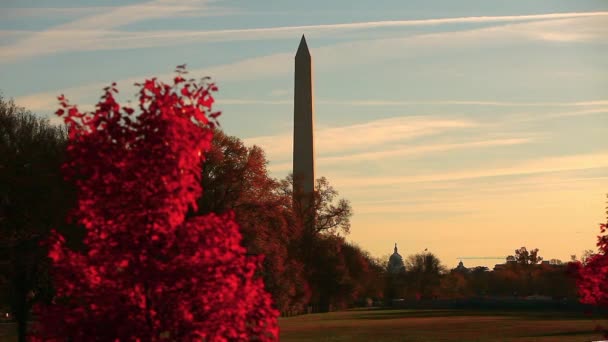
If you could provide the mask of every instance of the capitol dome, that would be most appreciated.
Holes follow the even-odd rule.
[[[405,267],[404,262],[402,257],[398,252],[397,245],[395,242],[394,252],[390,257],[388,263],[388,272],[393,274],[406,272],[405,271]]]

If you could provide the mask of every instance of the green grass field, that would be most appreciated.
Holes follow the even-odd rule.
[[[520,312],[445,310],[377,310],[369,309],[307,315],[280,319],[281,341],[454,341],[595,341],[602,340],[602,336],[593,330],[599,324],[608,325],[608,321],[587,317],[581,314],[558,312]]]
[[[439,310],[382,310],[366,309],[306,315],[280,319],[281,341],[409,341],[413,342],[428,341],[591,341],[602,340],[601,335],[593,330],[599,323],[608,327],[608,321],[587,317],[581,314],[558,312],[530,312]],[[5,342],[16,341],[14,324],[0,324],[0,341]]]

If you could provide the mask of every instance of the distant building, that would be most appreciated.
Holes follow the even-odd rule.
[[[512,265],[517,264],[517,261],[513,260],[507,259],[506,263],[502,264],[496,264],[493,269],[494,271],[498,271],[506,269],[509,265]]]
[[[553,267],[555,268],[566,267],[566,264],[562,263],[560,260],[556,259],[552,259],[551,261],[543,260],[541,263],[532,265],[530,266],[539,267]],[[509,259],[503,264],[497,264],[495,265],[493,270],[496,271],[504,270],[505,269],[512,265],[516,265],[518,264],[516,260],[509,260]]]
[[[462,261],[460,261],[458,265],[455,269],[453,269],[454,272],[467,273],[471,272],[470,271],[469,269],[465,267]]]
[[[387,268],[389,273],[394,274],[400,273],[404,273],[405,271],[405,267],[404,262],[402,257],[398,252],[397,244],[395,242],[394,252],[390,257],[389,259]]]

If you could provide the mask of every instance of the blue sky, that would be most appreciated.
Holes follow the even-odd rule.
[[[218,106],[223,112],[220,121],[226,132],[265,148],[273,176],[283,177],[290,171],[293,101],[293,58],[302,33],[306,35],[313,59],[315,95],[317,175],[327,177],[343,196],[351,200],[354,212],[352,231],[348,238],[378,256],[389,254],[395,241],[404,255],[430,249],[448,266],[455,266],[460,256],[506,256],[519,247],[539,248],[542,257],[565,259],[594,246],[599,222],[604,222],[604,195],[608,190],[608,57],[608,1],[220,1],[13,1],[0,2],[0,88],[3,95],[41,115],[50,116],[58,106],[55,97],[61,92],[84,109],[92,107],[104,86],[116,80],[126,101],[135,91],[131,84],[151,76],[169,77],[175,65],[187,63],[192,76],[212,76],[219,85]],[[465,264],[493,265],[501,260],[477,260]]]

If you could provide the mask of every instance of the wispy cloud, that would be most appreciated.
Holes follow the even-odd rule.
[[[487,101],[465,100],[427,100],[423,101],[417,100],[376,100],[372,99],[364,100],[339,100],[321,99],[315,102],[320,104],[353,106],[390,107],[394,106],[396,107],[414,105],[446,105],[479,106],[502,107],[570,107],[604,106],[608,106],[608,100],[586,101],[562,102],[530,102],[522,101],[518,102],[512,101]]]
[[[274,89],[270,91],[269,95],[275,97],[285,97],[293,94],[293,91],[290,89]]]
[[[120,43],[122,33],[109,31],[124,25],[141,21],[172,16],[185,13],[190,13],[208,8],[208,1],[202,0],[186,0],[178,2],[167,0],[155,0],[139,4],[116,7],[110,7],[105,11],[74,20],[68,23],[56,26],[45,31],[37,32],[18,42],[0,50],[0,61],[9,62],[20,58],[44,55],[52,53],[79,50],[98,50],[95,45],[100,44],[103,49],[103,41],[114,36],[113,43]]]
[[[563,31],[563,24],[575,31],[589,29],[608,28],[608,25],[598,23],[598,19],[604,19],[605,12],[558,14],[579,16],[572,19],[548,20],[461,31],[416,35],[403,38],[389,38],[370,41],[355,41],[327,46],[314,49],[315,65],[317,72],[346,68],[362,64],[377,62],[405,53],[409,56],[423,51],[428,48],[443,49],[453,46],[464,46],[472,44],[499,44],[506,39],[517,41],[523,36],[534,35],[540,24],[556,32]],[[232,63],[191,70],[191,75],[208,75],[224,83],[234,81],[244,81],[288,76],[293,70],[293,52],[286,52],[251,58]],[[401,100],[379,99],[349,100],[329,99],[319,98],[316,104],[364,106],[399,106],[423,104],[438,105],[468,105],[505,107],[510,106],[533,107],[562,106],[593,106],[608,105],[608,100],[602,99],[573,102],[521,102],[448,99],[428,100]],[[22,96],[18,100],[21,104],[35,111],[50,111],[56,109],[56,96],[60,93],[64,93],[76,102],[91,101],[91,94],[96,94],[112,80],[106,82],[77,86],[70,88]],[[29,49],[34,54],[45,50],[45,46],[54,46],[53,39],[46,35],[54,35],[56,30],[51,30],[46,33],[20,42],[17,47],[7,47],[0,50],[0,60],[3,60],[3,54],[16,54],[14,57]],[[105,22],[100,28],[111,27],[127,22],[126,18],[108,19],[104,16],[82,22],[65,25],[62,30],[75,30],[76,36],[82,27],[91,30],[92,23]],[[219,96],[218,103],[237,105],[285,105],[291,103],[287,100],[233,99],[223,99]],[[128,20],[135,21],[162,15],[161,11],[157,9],[135,15]],[[123,87],[130,85],[145,78],[141,76],[116,81]],[[96,49],[95,40],[85,33],[83,37],[91,49]],[[63,40],[66,49],[72,49],[76,44]],[[171,74],[158,75],[162,79],[170,79]],[[184,9],[178,7],[172,9],[173,13]],[[588,20],[593,20],[590,26]],[[137,11],[132,9],[126,12]]]
[[[391,158],[400,157],[400,158],[424,155],[431,153],[443,152],[462,149],[469,149],[489,147],[518,145],[530,143],[535,140],[531,138],[511,138],[509,139],[500,139],[482,140],[463,142],[444,144],[420,145],[408,146],[396,149],[358,153],[340,156],[324,157],[318,159],[319,164],[367,161]]]
[[[45,17],[45,18],[57,16],[77,16],[97,14],[101,12],[109,11],[116,8],[105,6],[92,6],[90,7],[23,7],[3,8],[0,14],[0,18],[30,17]]]
[[[534,174],[603,168],[608,167],[608,152],[602,152],[600,153],[594,153],[571,155],[555,157],[543,157],[533,160],[525,161],[515,165],[497,168],[489,168],[462,170],[443,173],[402,175],[398,176],[368,177],[332,177],[338,180],[341,186],[349,187],[353,186],[364,187],[384,185],[435,182],[441,182],[492,177]]]
[[[32,32],[23,30],[0,30],[0,39],[7,39],[22,38],[27,37],[27,36],[32,34]],[[0,44],[1,47],[3,45],[1,44]]]
[[[117,10],[124,6],[89,6],[87,7],[15,7],[3,8],[0,14],[0,18],[31,17],[76,17],[88,15],[96,15]],[[176,16],[198,16],[243,14],[243,12],[237,9],[220,7],[212,7],[200,6],[206,1],[186,1],[181,4],[164,0],[166,1],[156,1],[147,5],[150,8],[155,7],[160,10],[164,10],[169,6],[180,6],[184,10],[174,13],[169,10],[166,14]]]
[[[502,26],[469,30],[416,35],[403,38],[389,38],[372,41],[357,41],[326,46],[314,49],[316,72],[321,72],[381,61],[391,56],[408,55],[424,52],[428,48],[446,49],[450,46],[466,46],[472,44],[492,44],[503,42],[510,39],[516,41],[521,39],[522,35],[535,37],[540,25],[545,25],[545,31],[558,32],[563,31],[563,27],[568,27],[571,32],[590,30],[606,30],[607,26],[600,19],[605,19],[605,12],[591,12],[589,13],[564,13],[557,16],[576,15],[574,19],[545,20],[541,22],[527,22]],[[208,75],[221,82],[240,81],[288,76],[293,70],[293,51],[246,59],[233,63],[191,70],[192,75]],[[330,105],[376,106],[400,106],[421,104],[494,106],[499,107],[592,106],[608,105],[608,100],[602,99],[573,102],[527,102],[442,99],[428,101],[383,99],[344,100],[319,98],[316,103]],[[18,99],[21,104],[33,110],[46,111],[56,107],[56,95],[63,92],[77,102],[84,101],[91,101],[91,94],[97,94],[107,83],[96,83],[71,88],[28,95]],[[135,21],[178,12],[185,9],[177,6],[169,13],[153,6],[153,8],[128,18],[123,12],[115,19],[108,19],[106,15],[87,17],[78,22],[65,25],[59,30],[74,30],[79,33],[90,29],[96,22],[105,23],[97,29],[108,29],[130,21]],[[28,52],[37,53],[44,50],[49,46],[59,49],[55,44],[64,44],[68,50],[79,45],[53,36],[58,31],[54,29],[18,43],[15,47],[7,47],[0,50],[0,60],[5,60],[1,54],[14,54],[9,60]],[[257,99],[223,99],[219,96],[218,103],[249,105],[254,104],[273,105],[286,105],[291,100],[273,99],[269,100]],[[95,49],[96,40],[91,38],[89,34],[83,34],[83,47]],[[145,78],[141,76],[116,81],[122,85],[130,85]],[[157,75],[162,79],[170,79],[171,74]],[[608,37],[608,32],[602,36],[602,40]],[[136,7],[126,12],[138,11]]]
[[[398,117],[351,125],[347,126],[318,129],[315,137],[317,148],[327,154],[342,153],[358,149],[364,149],[376,146],[380,146],[390,142],[403,141],[423,136],[436,134],[450,130],[474,127],[478,124],[466,119],[455,120],[429,117]],[[284,160],[290,157],[292,150],[292,136],[288,134],[247,138],[243,140],[249,145],[258,145],[264,149],[271,160]]]
[[[315,100],[315,104],[328,105],[366,107],[396,107],[426,105],[472,106],[503,107],[579,107],[608,106],[608,100],[584,101],[560,102],[559,101],[553,102],[499,101],[454,100],[389,100],[375,99],[353,100],[326,99],[321,97]],[[293,100],[286,100],[270,99],[266,100],[252,99],[219,99],[217,103],[236,105],[282,105],[293,104]],[[277,96],[282,96],[291,92],[287,90],[273,90],[270,95]],[[597,109],[592,110],[597,112]]]
[[[509,138],[505,139],[493,139],[451,143],[447,144],[416,145],[406,146],[395,149],[381,150],[369,152],[345,152],[338,156],[322,156],[315,159],[318,166],[325,166],[333,164],[341,164],[357,162],[384,160],[390,159],[392,160],[423,156],[427,156],[430,154],[458,150],[517,145],[530,143],[535,140],[532,138]],[[270,168],[272,172],[279,173],[292,170],[292,164],[288,162],[282,162],[280,163],[271,163]]]
[[[579,110],[570,111],[552,112],[539,114],[537,113],[524,113],[512,115],[509,115],[507,119],[511,122],[530,122],[547,120],[556,118],[575,117],[585,116],[599,114],[608,114],[608,106],[602,106],[602,107]]]
[[[186,31],[174,30],[137,32],[113,31],[113,28],[132,22],[192,12],[193,6],[191,1],[184,3],[167,5],[166,1],[154,1],[145,4],[121,7],[108,12],[88,17],[38,33],[12,46],[5,52],[0,54],[0,61],[12,61],[18,58],[48,54],[60,51],[138,48],[184,44],[196,41],[218,41],[268,39],[282,39],[291,38],[305,32],[310,35],[347,31],[397,27],[431,26],[447,24],[507,23],[525,22],[521,24],[513,24],[470,31],[477,33],[495,34],[499,32],[506,36],[551,41],[569,41],[586,40],[604,36],[608,29],[597,20],[590,27],[577,25],[575,20],[582,19],[591,20],[608,16],[608,12],[580,12],[525,15],[445,18],[414,20],[385,21],[262,28],[235,29],[204,31]],[[433,38],[440,38],[442,34],[431,34],[420,37],[432,43]],[[561,30],[564,25],[569,25],[568,33]],[[197,2],[197,11],[201,9],[200,3]],[[449,45],[451,41],[441,40]]]
[[[329,24],[298,26],[291,26],[268,28],[259,28],[232,30],[224,30],[200,32],[202,34],[244,33],[258,33],[287,32],[291,35],[295,32],[308,32],[312,30],[321,30],[319,31],[333,30],[368,29],[379,28],[400,27],[423,26],[432,26],[448,24],[498,23],[542,20],[608,16],[608,12],[578,12],[556,13],[528,15],[494,16],[484,16],[466,17],[407,20],[378,21],[351,23]]]
[[[556,181],[534,177],[532,177],[524,183],[495,186],[476,185],[476,191],[470,191],[470,186],[442,192],[442,196],[436,196],[420,195],[412,196],[415,200],[406,200],[400,199],[384,201],[371,201],[355,197],[352,202],[357,215],[364,214],[394,213],[408,216],[429,213],[456,213],[460,212],[472,215],[496,210],[502,206],[503,211],[506,206],[512,207],[517,206],[531,210],[556,205],[560,206],[581,196],[596,192],[599,199],[603,196],[597,188],[602,185],[608,185],[608,177],[577,179],[563,179]],[[397,198],[408,198],[408,194],[405,190]],[[368,195],[371,190],[366,187]]]
[[[362,107],[401,107],[422,105],[441,106],[447,105],[452,106],[507,107],[537,107],[541,108],[588,107],[598,107],[572,111],[563,111],[540,115],[534,111],[515,115],[519,121],[535,121],[558,117],[576,116],[596,114],[608,111],[608,100],[581,101],[561,102],[489,101],[461,100],[383,100],[379,99],[359,100],[342,100],[318,98],[314,101],[316,105],[328,105]],[[56,98],[61,92],[76,101],[92,94],[97,95],[101,89],[108,85],[104,83],[98,83],[79,87],[68,88],[60,91],[36,93],[31,95],[21,96],[16,99],[17,103],[33,111],[44,112],[50,112],[57,109],[57,102]],[[218,96],[216,105],[238,105],[249,106],[253,105],[288,106],[293,106],[293,99],[246,99],[224,98]],[[237,77],[237,73],[226,66],[221,66],[205,70],[211,73],[221,73],[225,76],[224,81],[229,81]],[[146,77],[118,81],[118,85],[130,87],[134,83],[142,80]],[[271,91],[271,95],[281,97],[290,92],[287,90]],[[265,70],[259,70],[250,78],[255,78],[258,73],[262,74]],[[159,77],[159,79],[169,79],[169,74]]]
[[[208,75],[221,82],[240,81],[246,81],[259,78],[269,78],[286,74],[292,69],[293,57],[293,53],[282,53],[242,60],[236,63],[219,65],[201,69],[189,70],[190,75]],[[89,103],[101,94],[100,90],[108,85],[111,81],[106,82],[100,82],[66,88],[58,90],[41,92],[28,95],[20,96],[15,99],[18,104],[33,111],[44,112],[51,112],[57,110],[57,95],[64,94],[75,104]],[[116,81],[123,94],[132,94],[135,90],[134,83],[140,82],[150,76],[137,76]],[[218,95],[218,104],[248,105],[255,104],[279,104],[274,100],[223,99]],[[170,81],[175,74],[167,73],[156,76],[159,80]],[[283,104],[293,103],[286,100]]]
[[[220,105],[247,105],[245,106],[254,105],[293,105],[293,100],[260,100],[238,99],[218,99],[217,104]]]

